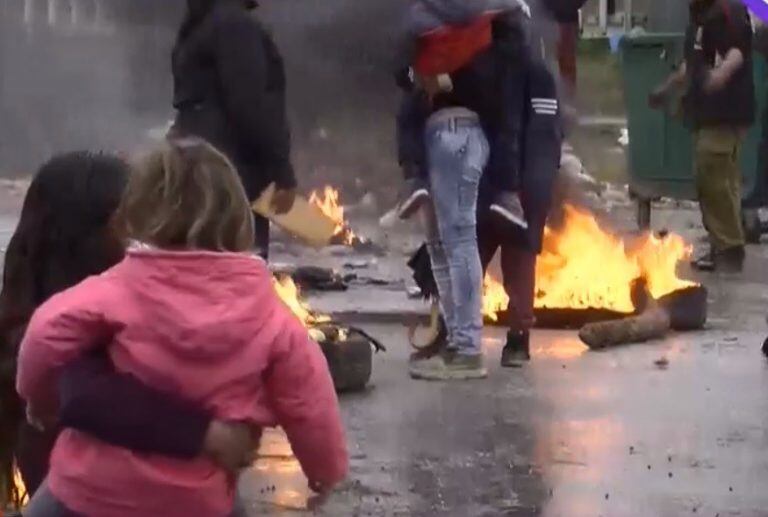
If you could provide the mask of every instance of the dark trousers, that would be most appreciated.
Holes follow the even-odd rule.
[[[578,23],[559,23],[559,38],[557,48],[557,53],[560,77],[563,84],[566,97],[569,101],[573,100],[575,96],[577,87],[577,50],[579,34],[579,28]]]
[[[535,270],[537,254],[529,250],[526,246],[522,246],[499,224],[487,217],[478,220],[478,243],[482,267],[485,272],[497,251],[501,250],[501,264],[504,288],[509,298],[508,313],[510,330],[516,332],[529,330],[535,323],[534,312]]]
[[[19,425],[17,442],[15,452],[15,458],[27,491],[30,497],[35,493],[43,482],[47,474],[49,466],[49,457],[58,435],[58,429],[44,431],[40,431],[33,427],[25,421]]]
[[[257,254],[266,260],[268,259],[268,255],[270,238],[270,224],[269,220],[257,214],[254,214],[254,231],[255,237],[254,241]]]

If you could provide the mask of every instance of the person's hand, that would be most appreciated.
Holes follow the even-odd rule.
[[[317,481],[309,480],[308,483],[310,489],[317,494],[326,494],[331,491],[333,487]]]
[[[296,191],[293,187],[289,189],[277,189],[274,193],[271,202],[271,207],[275,214],[282,215],[290,211],[292,208],[296,198]]]
[[[315,494],[310,497],[307,502],[307,506],[310,511],[317,511],[326,501],[333,488],[332,486],[329,486],[319,482],[308,480],[309,487]]]
[[[648,101],[648,105],[653,109],[661,109],[664,105],[666,100],[667,94],[666,90],[663,88],[658,88],[649,94]]]
[[[255,459],[258,442],[254,437],[251,427],[243,423],[227,422],[213,420],[209,426],[204,441],[203,452],[210,457],[218,464],[230,472],[235,473],[251,465]]]

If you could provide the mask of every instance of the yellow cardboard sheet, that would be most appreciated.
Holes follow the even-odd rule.
[[[309,203],[305,197],[297,195],[293,207],[288,213],[280,215],[275,214],[271,207],[271,201],[275,191],[275,185],[271,184],[252,205],[253,210],[260,215],[264,216],[287,232],[293,235],[309,245],[320,248],[328,245],[335,232],[336,224],[321,211],[319,207]]]

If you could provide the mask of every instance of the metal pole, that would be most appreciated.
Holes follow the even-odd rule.
[[[599,10],[598,14],[599,22],[599,27],[604,35],[607,31],[608,4],[608,0],[600,0],[599,5]]]
[[[633,0],[624,0],[624,29],[625,33],[629,33],[632,29],[633,21]]]

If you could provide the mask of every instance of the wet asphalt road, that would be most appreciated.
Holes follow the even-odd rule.
[[[504,333],[498,329],[487,329],[484,343],[491,369],[489,380],[460,383],[428,383],[409,379],[406,372],[407,356],[403,329],[392,325],[372,325],[367,328],[389,346],[389,352],[376,358],[373,387],[366,393],[341,398],[352,456],[351,481],[319,510],[322,515],[591,516],[768,515],[768,492],[764,490],[768,471],[768,365],[757,349],[761,332],[718,330],[675,336],[663,341],[597,353],[586,351],[572,332],[538,331],[533,335],[533,362],[522,370],[503,370],[496,366]],[[294,461],[279,456],[289,452],[278,435],[271,435],[264,452],[279,457],[260,461],[243,479],[242,489],[254,514],[291,514],[290,508],[307,507],[305,483]],[[665,368],[655,364],[663,357],[669,362]]]
[[[497,366],[504,330],[487,328],[484,341],[491,373],[488,380],[459,383],[430,383],[408,379],[405,328],[394,324],[361,324],[390,349],[376,357],[372,385],[366,393],[341,397],[341,404],[347,426],[351,461],[351,479],[326,501],[312,501],[300,468],[280,433],[274,430],[265,437],[259,461],[241,477],[241,492],[251,515],[295,515],[312,506],[321,515],[339,516],[440,515],[463,516],[671,516],[684,515],[731,516],[768,516],[768,363],[758,349],[768,331],[763,317],[768,306],[768,249],[751,247],[745,275],[699,277],[710,289],[710,323],[707,331],[673,335],[665,340],[600,352],[587,352],[573,332],[536,330],[533,335],[533,362],[521,370],[503,370]],[[392,299],[390,311],[404,306],[403,297],[390,292],[384,297],[364,287],[344,294],[345,304],[365,306]],[[0,245],[3,249],[16,220],[12,215],[0,218]],[[331,312],[334,301],[313,298],[313,306]],[[657,364],[662,357],[669,363],[665,368]]]

